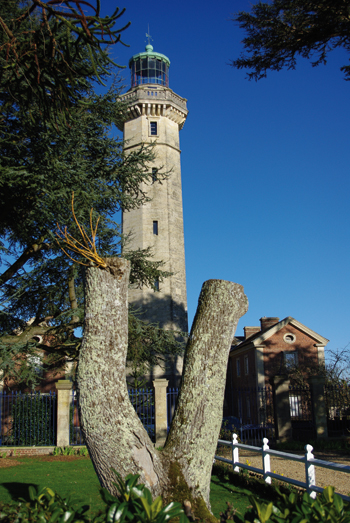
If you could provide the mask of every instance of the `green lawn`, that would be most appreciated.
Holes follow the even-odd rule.
[[[0,468],[0,500],[5,502],[22,497],[28,500],[28,486],[33,485],[40,488],[48,486],[54,489],[63,497],[70,495],[76,502],[89,504],[93,513],[104,507],[99,491],[100,485],[90,459],[81,457],[69,462],[56,461],[46,461],[37,457],[19,457],[20,465],[6,468]],[[220,512],[226,510],[226,501],[232,503],[240,512],[244,512],[249,502],[248,497],[249,491],[213,475],[211,485],[211,504],[214,515],[219,518]]]

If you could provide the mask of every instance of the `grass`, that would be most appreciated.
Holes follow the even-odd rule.
[[[93,513],[105,506],[104,505],[99,492],[100,485],[91,461],[89,458],[76,458],[71,461],[46,461],[37,457],[21,457],[16,459],[22,463],[16,466],[12,466],[7,468],[0,468],[0,500],[6,502],[21,497],[28,500],[28,487],[31,485],[41,488],[48,486],[55,490],[63,497],[71,496],[76,502],[86,503],[93,507]]]
[[[28,486],[33,485],[40,488],[48,486],[55,490],[63,497],[70,495],[77,503],[90,504],[92,514],[103,508],[104,504],[99,493],[100,485],[90,459],[82,457],[76,458],[71,461],[49,461],[36,457],[21,457],[16,459],[22,464],[5,468],[0,468],[0,501],[7,502],[20,497],[28,500]],[[216,469],[216,474],[212,476],[210,501],[213,513],[218,519],[221,512],[226,511],[226,501],[232,503],[241,513],[245,512],[248,505],[250,505],[248,497],[252,492],[239,485],[239,482],[232,483],[232,477],[220,474],[220,469]]]

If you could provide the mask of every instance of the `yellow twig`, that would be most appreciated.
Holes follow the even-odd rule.
[[[56,230],[56,235],[59,239],[64,241],[68,249],[84,257],[98,266],[105,268],[107,265],[101,256],[97,253],[96,242],[97,230],[100,217],[98,217],[95,228],[93,227],[92,216],[93,209],[91,209],[90,214],[91,241],[83,226],[79,224],[74,211],[74,191],[72,194],[72,215],[82,237],[82,243],[69,234],[66,226],[63,231],[57,223],[58,233]],[[75,259],[65,251],[58,241],[58,243],[63,252],[73,261],[85,266],[89,265]]]

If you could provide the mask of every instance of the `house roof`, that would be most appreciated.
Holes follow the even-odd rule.
[[[238,336],[234,337],[231,348],[231,352],[239,349],[243,349],[256,347],[264,344],[264,342],[288,324],[293,326],[315,340],[315,344],[319,346],[325,346],[329,341],[329,340],[302,324],[292,317],[288,316],[274,325],[260,331],[246,339],[243,337]]]

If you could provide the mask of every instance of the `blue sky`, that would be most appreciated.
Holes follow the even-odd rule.
[[[226,279],[242,284],[249,299],[249,311],[239,322],[237,334],[242,335],[244,325],[259,325],[260,316],[293,317],[330,340],[329,349],[342,348],[350,342],[349,313],[349,229],[350,83],[345,81],[339,67],[348,63],[348,56],[342,51],[330,53],[327,65],[314,68],[305,60],[300,60],[296,70],[268,74],[267,79],[249,83],[245,71],[237,71],[228,64],[241,53],[244,34],[230,19],[232,13],[251,8],[246,0],[220,1],[215,4],[196,0],[171,3],[162,1],[142,2],[138,0],[119,5],[127,10],[120,22],[131,20],[132,25],[124,34],[124,40],[131,47],[115,46],[111,53],[118,63],[126,65],[132,55],[144,50],[148,23],[154,49],[170,58],[170,87],[178,94],[188,99],[189,116],[181,133],[183,195],[188,302],[190,325],[194,315],[202,283],[210,278]],[[111,0],[102,0],[103,13],[110,14],[116,5]],[[129,68],[121,72],[129,88]]]

